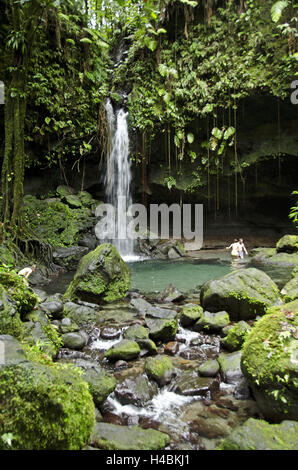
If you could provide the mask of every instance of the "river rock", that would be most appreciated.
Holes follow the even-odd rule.
[[[131,274],[129,269],[120,256],[115,247],[111,244],[106,243],[99,246],[93,251],[84,256],[81,260],[73,281],[71,283],[65,294],[65,299],[72,300],[76,298],[90,302],[96,303],[113,301],[125,297],[130,286],[130,282]]]
[[[219,279],[208,281],[202,286],[201,293],[201,303],[204,309],[214,312],[222,310],[226,310],[229,314],[232,320],[244,320],[253,319],[258,315],[264,315],[268,306],[277,305],[281,303],[278,287],[276,285],[266,273],[254,268],[247,268],[249,269],[235,271]]]
[[[63,318],[63,304],[61,301],[57,300],[50,300],[48,299],[47,301],[42,303],[39,305],[40,309],[41,309],[52,318],[55,319],[59,319]]]
[[[222,450],[298,450],[298,422],[288,420],[284,421],[280,424],[270,424],[263,420],[259,419],[249,418],[245,423],[233,430],[231,434],[221,442],[219,449]]]
[[[175,384],[171,386],[170,390],[180,395],[189,396],[205,396],[211,387],[214,389],[214,384],[218,388],[219,386],[217,381],[210,377],[199,377],[196,372],[191,371],[187,371],[182,374],[179,378],[175,380]]]
[[[0,371],[4,367],[8,367],[13,365],[17,365],[21,363],[28,362],[28,360],[25,353],[24,348],[19,341],[10,335],[0,335],[0,346],[1,350],[0,363]]]
[[[217,376],[218,373],[220,368],[218,361],[214,359],[209,359],[211,360],[208,360],[199,366],[198,370],[199,374],[203,377],[213,377]]]
[[[237,351],[237,350],[241,349],[242,346],[247,335],[251,328],[250,327],[247,322],[241,321],[237,323],[233,326],[233,327],[229,329],[227,336],[225,338],[221,339],[221,343],[224,348],[231,352]]]
[[[141,325],[136,324],[132,326],[131,326],[124,332],[123,337],[126,339],[134,340],[136,341],[149,338],[149,333],[147,329]]]
[[[151,429],[143,429],[138,426],[121,426],[113,424],[98,422],[95,425],[91,439],[91,445],[99,448],[105,450],[160,450],[170,443],[170,438],[167,434]]]
[[[178,323],[177,319],[152,319],[148,318],[146,321],[147,326],[149,329],[149,336],[153,341],[157,341],[168,342],[174,340],[178,329]]]
[[[173,248],[170,248],[167,254],[169,259],[176,259],[181,257],[181,255],[177,252],[175,248],[171,247]]]
[[[59,331],[63,334],[76,332],[80,330],[80,327],[74,322],[69,318],[63,318],[59,324]]]
[[[135,341],[125,339],[114,345],[107,351],[106,350],[105,356],[109,361],[114,362],[118,360],[123,360],[127,361],[135,359],[139,356],[140,352],[140,347],[136,341]]]
[[[79,350],[83,349],[86,344],[86,338],[81,333],[77,332],[74,332],[70,333],[66,333],[61,336],[61,338],[64,347],[71,349]]]
[[[298,299],[298,276],[295,276],[297,277],[293,277],[283,288],[282,287],[281,294],[283,297],[284,302],[291,302],[297,299]]]
[[[191,325],[197,321],[201,316],[203,313],[203,309],[201,306],[194,304],[187,304],[183,306],[180,316],[180,322],[183,327],[187,327]]]
[[[148,355],[157,355],[157,347],[155,343],[150,339],[137,339],[136,341],[139,345],[141,349],[140,356],[142,357]]]
[[[62,370],[53,363],[49,366],[25,360],[22,351],[22,346],[13,340],[5,338],[5,358],[0,363],[1,410],[0,417],[0,436],[13,432],[11,447],[7,445],[4,440],[0,439],[0,450],[69,450],[80,449],[88,443],[94,423],[94,404],[87,385],[76,372],[68,368]]]
[[[73,246],[69,247],[55,247],[53,251],[53,258],[56,264],[65,268],[70,271],[75,270],[78,266],[79,262],[82,257],[88,253],[88,248],[81,246]]]
[[[145,362],[145,370],[149,379],[153,379],[157,382],[159,386],[163,386],[169,383],[175,374],[175,370],[173,365],[171,361],[168,356],[156,355],[158,356],[147,358]]]
[[[156,384],[149,382],[146,376],[140,375],[136,377],[129,377],[120,384],[119,383],[115,389],[115,394],[120,403],[124,405],[130,404],[134,405],[138,407],[144,407],[153,397],[158,392],[158,388]]]
[[[92,396],[94,402],[96,406],[100,406],[106,399],[114,390],[117,384],[117,381],[115,377],[105,371],[99,364],[94,361],[85,359],[72,359],[72,363],[83,371],[82,378],[85,381],[89,384],[89,389]]]
[[[284,235],[276,244],[276,249],[277,253],[283,252],[286,253],[294,253],[298,252],[298,235]]]
[[[119,338],[121,334],[121,330],[111,327],[104,327],[100,332],[100,337],[107,340],[111,340]]]
[[[94,322],[100,318],[98,307],[96,309],[82,305],[72,302],[65,302],[63,309],[63,316],[71,318],[77,325],[82,326],[87,325]]]
[[[164,302],[175,302],[183,300],[185,297],[176,287],[171,284],[169,286],[164,289],[164,290],[160,295],[158,299],[159,301]]]
[[[241,367],[264,418],[271,422],[280,422],[285,419],[297,419],[298,413],[298,393],[297,389],[298,377],[298,370],[297,366],[298,354],[298,300],[280,306],[270,308],[265,316],[256,322],[243,345]]]
[[[220,332],[222,328],[226,327],[229,323],[230,320],[227,312],[223,311],[215,313],[211,313],[207,311],[204,311],[199,318],[193,327],[193,331],[200,331],[202,330],[206,332],[215,333]]]
[[[237,351],[229,354],[221,354],[218,358],[218,362],[220,366],[220,374],[223,382],[230,384],[237,384],[243,378],[243,374],[240,366],[241,356],[241,351]]]
[[[136,297],[138,298],[133,298],[130,303],[131,306],[141,313],[143,317],[147,317],[146,316],[154,318],[169,318],[169,319],[178,317],[177,316],[177,312],[173,310],[154,306],[142,298],[140,297]]]
[[[176,341],[172,342],[170,342],[165,345],[164,353],[171,356],[175,356],[178,353],[179,349],[179,343]]]

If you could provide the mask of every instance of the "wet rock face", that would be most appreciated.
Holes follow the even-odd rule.
[[[228,310],[231,320],[243,320],[254,319],[258,315],[263,315],[266,311],[267,307],[280,304],[281,302],[278,288],[268,275],[258,269],[252,268],[233,272],[219,279],[209,281],[202,286],[201,293],[201,303],[204,309],[215,312],[222,310]]]
[[[186,372],[176,379],[174,384],[170,387],[170,391],[186,396],[203,396],[207,395],[207,392],[212,388],[214,391],[214,387],[219,388],[219,384],[217,380],[209,377],[199,377],[197,373],[192,371],[193,372]]]
[[[121,384],[118,384],[115,390],[115,395],[122,405],[131,404],[140,407],[144,407],[153,397],[158,392],[158,388],[156,384],[149,382],[148,378],[142,375],[132,378],[128,378],[124,380]]]
[[[81,246],[72,246],[70,247],[56,247],[53,251],[53,258],[56,264],[65,268],[70,271],[77,269],[79,262],[82,257],[88,253],[88,248]]]
[[[220,374],[223,381],[228,384],[237,384],[243,378],[243,374],[240,365],[241,357],[241,353],[242,352],[238,351],[230,354],[222,354],[218,357],[218,361],[220,366]]]
[[[276,249],[277,253],[283,252],[286,253],[294,253],[298,252],[298,236],[296,235],[285,235],[278,241],[276,245]]]
[[[171,361],[167,356],[158,355],[154,357],[147,358],[145,364],[145,370],[149,379],[155,380],[159,386],[163,386],[169,383],[172,379],[175,374],[175,370]]]

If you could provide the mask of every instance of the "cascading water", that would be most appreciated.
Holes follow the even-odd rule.
[[[122,258],[126,261],[133,261],[139,258],[134,252],[134,240],[127,236],[127,226],[129,219],[127,216],[127,211],[132,202],[131,193],[131,164],[129,158],[129,142],[127,120],[128,113],[121,109],[115,114],[110,100],[107,100],[105,108],[106,108],[108,128],[109,133],[108,138],[108,153],[107,166],[105,178],[105,193],[107,197],[107,202],[112,205],[116,210],[117,220],[120,219],[120,223],[116,223],[115,230],[115,238],[110,241],[114,244]],[[126,238],[121,238],[123,232],[126,233]],[[119,226],[122,233],[119,233]]]

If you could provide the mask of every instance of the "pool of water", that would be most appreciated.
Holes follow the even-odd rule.
[[[184,293],[193,291],[199,289],[202,284],[208,280],[223,276],[232,270],[231,263],[225,262],[207,262],[195,260],[162,261],[157,260],[128,263],[132,273],[131,287],[145,293],[154,292],[159,292],[165,289],[169,284],[173,284],[177,289]]]
[[[246,258],[244,262],[232,261],[228,253],[218,250],[211,252],[202,252],[197,256],[182,258],[175,260],[145,260],[127,263],[132,272],[131,289],[139,291],[143,293],[155,293],[163,291],[170,284],[172,284],[183,293],[188,293],[198,291],[203,284],[209,280],[219,278],[232,271],[249,267],[255,267],[264,271],[275,281],[280,289],[289,280],[292,267],[282,267],[266,266],[261,264],[255,265],[251,264],[249,258]],[[39,286],[49,294],[60,293],[64,293],[72,280],[75,272],[67,272],[52,281],[48,286]]]

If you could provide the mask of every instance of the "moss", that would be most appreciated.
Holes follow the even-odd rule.
[[[125,297],[130,286],[130,282],[131,274],[129,269],[124,262],[113,245],[109,244],[101,244],[96,249],[84,256],[81,260],[74,279],[65,293],[64,298],[75,300],[78,298],[82,298],[86,300],[95,301],[102,300],[106,302],[111,302],[119,299]]]
[[[285,235],[277,242],[276,247],[277,252],[294,253],[298,251],[298,236],[296,235]]]
[[[50,449],[55,450],[73,450],[80,449],[88,442],[94,423],[94,405],[87,384],[74,369],[64,365],[54,364],[45,365],[38,363],[29,362],[5,368],[0,371],[0,388],[1,392],[0,409],[0,436],[9,433],[13,434],[11,449],[38,450]],[[0,448],[4,449],[8,446],[0,438]]]
[[[275,422],[298,414],[297,396],[298,392],[298,378],[295,355],[297,355],[298,301],[296,301],[277,307],[268,308],[266,315],[256,323],[248,335],[243,346],[242,361],[241,365],[243,372],[248,379],[260,408],[266,418]]]
[[[137,342],[130,340],[123,340],[113,346],[105,353],[105,357],[109,360],[111,361],[124,360],[129,360],[137,358],[140,352],[140,348]]]
[[[298,427],[298,423],[293,421],[285,421],[279,425],[277,424],[270,424],[263,420],[258,420],[250,417],[243,425],[236,428],[227,438],[223,440],[217,450],[297,450]]]
[[[21,317],[25,316],[28,313],[35,307],[38,301],[38,296],[28,286],[24,281],[24,279],[17,275],[16,271],[8,271],[0,267],[0,284],[4,289],[9,297],[16,303],[17,309]]]
[[[174,369],[173,365],[169,357],[165,356],[158,355],[156,356],[147,358],[145,364],[145,370],[149,378],[155,380],[159,383],[163,384],[163,383],[167,382],[172,373]]]
[[[246,322],[242,321],[240,322],[239,322],[231,328],[230,328],[226,337],[222,339],[221,343],[224,347],[230,351],[235,351],[241,349],[241,348],[250,329],[249,325]]]
[[[48,200],[41,201],[32,196],[27,196],[24,198],[25,206],[25,215],[30,226],[41,239],[53,246],[68,246],[77,244],[80,232],[88,222],[91,215],[90,209],[82,208],[71,209],[68,205],[56,200]]]

